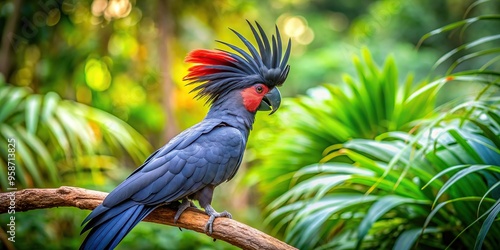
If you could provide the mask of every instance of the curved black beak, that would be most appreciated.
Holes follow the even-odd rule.
[[[259,111],[267,111],[271,110],[270,115],[277,111],[280,106],[281,102],[281,95],[279,90],[275,86],[270,92],[265,95],[260,104],[258,108]]]

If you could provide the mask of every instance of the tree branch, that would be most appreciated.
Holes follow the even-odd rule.
[[[15,212],[21,212],[38,209],[42,209],[58,207],[75,207],[83,209],[91,210],[98,206],[107,195],[108,193],[80,188],[64,186],[56,189],[26,189],[9,193],[0,193],[0,213],[6,213],[15,206]],[[214,223],[214,231],[211,237],[227,242],[243,249],[297,249],[258,230],[228,218],[217,218]],[[143,220],[151,222],[179,227],[203,233],[208,217],[203,211],[196,209],[188,208],[182,215],[176,224],[173,221],[176,210],[175,206],[161,206]]]

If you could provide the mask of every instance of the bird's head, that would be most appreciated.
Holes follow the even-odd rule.
[[[190,67],[188,75],[183,78],[191,82],[188,84],[198,84],[192,91],[197,91],[197,97],[207,97],[207,102],[212,103],[236,91],[240,94],[244,106],[248,111],[253,113],[259,110],[272,110],[271,115],[279,108],[281,101],[281,96],[277,87],[281,86],[287,78],[290,67],[287,63],[290,54],[291,44],[290,38],[284,52],[279,30],[276,26],[276,34],[271,36],[271,42],[260,25],[256,23],[258,31],[248,22],[258,46],[258,51],[247,39],[237,32],[231,29],[239,38],[247,48],[250,53],[234,45],[218,41],[235,51],[231,52],[224,50],[210,50],[198,49],[189,53],[184,61],[196,64]]]

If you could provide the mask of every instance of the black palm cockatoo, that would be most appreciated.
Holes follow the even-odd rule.
[[[198,200],[200,205],[210,217],[204,230],[211,235],[215,218],[222,216],[232,218],[227,211],[219,213],[212,208],[211,204],[214,188],[220,184],[231,179],[237,171],[241,163],[249,134],[258,110],[271,110],[271,115],[280,107],[281,97],[277,87],[282,85],[287,77],[290,67],[287,63],[290,53],[290,39],[284,51],[279,31],[276,27],[276,35],[269,40],[260,25],[256,23],[258,31],[249,23],[252,32],[258,45],[258,49],[239,33],[233,30],[248,49],[249,53],[233,45],[218,41],[235,51],[233,52],[222,50],[195,50],[188,54],[185,61],[196,64],[189,68],[189,73],[184,79],[197,86],[193,90],[198,98],[206,98],[211,107],[207,116],[199,123],[184,131],[146,159],[144,163],[110,193],[98,207],[83,221],[84,227],[82,233],[91,229],[88,235],[82,244],[81,249],[113,249],[133,227],[159,206],[173,202],[182,201],[174,220],[178,219],[186,208],[192,206],[191,200]]]

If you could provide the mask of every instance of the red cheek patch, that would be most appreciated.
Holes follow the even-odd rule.
[[[252,87],[245,89],[241,92],[241,95],[243,99],[243,103],[246,109],[250,112],[256,112],[256,111],[260,104],[264,96],[269,90],[266,86],[262,86],[265,87],[261,93],[257,93],[254,87]]]

